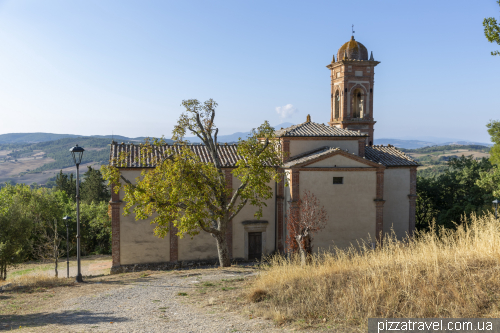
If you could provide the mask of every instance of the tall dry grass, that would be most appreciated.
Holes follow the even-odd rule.
[[[257,309],[278,320],[293,320],[302,319],[313,322],[325,318],[330,322],[359,325],[367,322],[367,318],[378,317],[426,317],[498,317],[500,313],[500,222],[491,215],[479,218],[473,217],[465,223],[468,227],[458,227],[457,231],[443,230],[436,232],[419,233],[412,241],[400,242],[391,237],[384,239],[384,245],[375,250],[366,247],[361,251],[357,249],[338,250],[333,254],[315,255],[309,266],[301,267],[300,260],[275,257],[270,260],[271,265],[258,276],[253,285],[250,294],[256,300],[265,299],[258,303]]]

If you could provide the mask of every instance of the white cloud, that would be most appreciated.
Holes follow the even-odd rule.
[[[282,119],[284,119],[290,117],[291,117],[291,115],[298,112],[298,110],[291,104],[287,104],[287,105],[275,108],[277,113],[280,115]]]

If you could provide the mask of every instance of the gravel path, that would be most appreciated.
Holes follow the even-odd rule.
[[[32,315],[25,323],[35,324],[37,327],[26,327],[25,331],[48,332],[205,332],[285,332],[277,328],[269,321],[258,319],[248,319],[236,313],[226,312],[222,313],[206,311],[184,302],[185,298],[177,294],[194,292],[195,285],[200,280],[205,281],[213,279],[230,278],[252,274],[248,272],[232,271],[228,274],[222,272],[217,274],[210,273],[199,279],[195,276],[188,276],[188,270],[185,275],[161,274],[142,279],[132,285],[117,289],[113,289],[101,294],[87,296],[69,300],[64,306],[49,313]]]

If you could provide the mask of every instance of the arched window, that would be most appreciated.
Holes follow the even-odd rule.
[[[340,95],[338,90],[335,95],[335,119],[338,119],[340,116]]]
[[[362,90],[361,89],[357,89],[353,92],[352,99],[352,105],[351,103],[352,111],[352,118],[363,118],[364,116],[364,95]]]

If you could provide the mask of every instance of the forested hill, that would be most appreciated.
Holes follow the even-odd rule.
[[[144,137],[133,138],[129,138],[124,136],[114,135],[104,135],[84,136],[72,134],[65,134],[43,133],[11,133],[7,134],[0,134],[0,144],[19,143],[34,143],[51,141],[63,139],[68,138],[75,138],[84,137],[109,139],[113,138],[118,141],[142,141]]]
[[[35,143],[20,143],[0,144],[0,150],[7,150],[12,151],[6,155],[6,160],[18,160],[32,157],[36,158],[35,154],[39,154],[39,158],[53,158],[55,161],[47,163],[33,170],[30,170],[29,173],[39,172],[54,169],[59,169],[75,166],[69,149],[77,144],[86,149],[83,155],[82,164],[92,162],[96,162],[100,164],[105,164],[109,159],[109,145],[112,140],[107,138],[81,137],[66,138],[50,141]],[[40,156],[41,152],[45,153]]]

